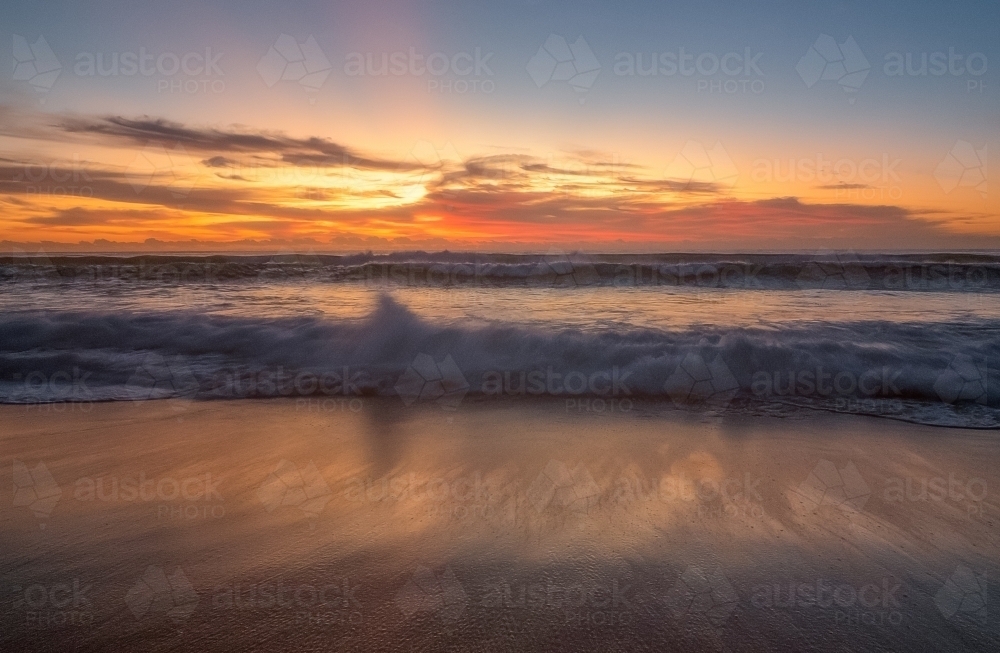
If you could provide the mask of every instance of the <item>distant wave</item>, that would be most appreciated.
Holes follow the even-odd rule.
[[[968,292],[1000,292],[1000,256],[975,254],[854,255],[849,253],[757,255],[602,255],[566,254],[532,255],[410,252],[393,254],[240,256],[228,255],[202,256],[191,255],[0,257],[0,284],[23,281],[88,282],[135,282],[172,284],[295,281],[363,283],[377,286],[484,287],[507,287],[511,286],[568,288],[585,286],[664,287],[688,286],[751,289],[813,289]]]
[[[919,422],[1000,426],[1000,323],[952,324],[899,324],[868,322],[787,326],[778,328],[702,328],[678,331],[623,329],[609,331],[549,330],[507,325],[449,326],[423,320],[386,295],[376,309],[362,321],[334,321],[318,317],[259,319],[178,313],[111,314],[96,312],[28,312],[0,315],[0,402],[15,403],[151,399],[169,397],[212,399],[289,396],[352,399],[373,395],[398,396],[406,403],[437,403],[447,409],[477,398],[534,396],[603,402],[661,401],[673,405],[737,411],[778,404],[901,417],[920,415]]]

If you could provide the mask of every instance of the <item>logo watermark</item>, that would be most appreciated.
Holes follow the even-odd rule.
[[[551,81],[566,81],[577,93],[584,93],[592,87],[602,67],[582,34],[571,44],[561,35],[551,34],[525,66],[527,71],[538,88],[545,86]],[[578,101],[583,104],[585,100],[581,96]]]
[[[303,43],[298,43],[293,36],[282,33],[264,56],[259,61],[256,68],[264,82],[269,88],[281,81],[296,81],[307,93],[316,94],[332,71],[331,63],[319,46],[315,38],[311,34]],[[315,96],[309,102],[315,104]]]
[[[987,626],[987,575],[985,571],[979,573],[964,565],[959,565],[934,596],[934,603],[945,618],[958,622],[970,622],[975,625],[983,627]]]
[[[429,613],[438,616],[443,623],[450,624],[459,620],[464,613],[470,601],[469,597],[450,566],[446,567],[444,571],[438,574],[428,567],[419,566],[411,577],[395,596],[395,604],[407,619],[419,613]]]
[[[562,461],[550,460],[527,488],[525,496],[536,511],[542,513],[547,510],[566,511],[577,514],[585,514],[598,503],[601,493],[601,489],[589,471],[581,461],[572,469]]]
[[[871,277],[858,258],[852,251],[822,253],[805,265],[796,278],[796,284],[803,289],[841,290],[845,289],[858,290],[868,289],[871,285]]]
[[[147,353],[140,364],[126,382],[125,387],[128,398],[134,401],[145,401],[171,398],[175,400],[171,406],[176,410],[185,410],[187,403],[196,397],[201,388],[200,382],[189,367],[180,356],[172,359],[164,357],[156,353]]]
[[[720,142],[716,142],[710,149],[696,141],[688,140],[666,170],[665,176],[668,180],[681,182],[686,189],[698,184],[715,186],[724,189],[733,188],[739,176],[738,170]]]
[[[796,70],[809,89],[822,80],[836,81],[846,93],[857,93],[870,71],[871,66],[853,37],[849,35],[843,43],[838,44],[834,38],[822,33],[796,65]],[[855,98],[848,100],[853,103]]]
[[[446,410],[456,410],[470,387],[466,379],[452,357],[448,354],[441,362],[435,362],[431,355],[420,353],[393,387],[402,399],[405,405],[409,406],[418,401],[434,401]]]
[[[834,462],[827,460],[820,460],[808,476],[798,487],[791,490],[789,494],[789,500],[793,508],[801,512],[813,512],[824,506],[832,506],[847,514],[854,514],[861,511],[872,494],[871,490],[853,462],[849,461],[839,470]]]
[[[177,624],[186,621],[196,609],[200,600],[198,594],[182,569],[178,567],[168,576],[162,567],[150,565],[125,596],[124,602],[136,619],[141,620],[157,616],[165,616]]]
[[[943,191],[948,194],[960,187],[970,187],[974,189],[985,199],[987,192],[987,145],[977,150],[969,141],[959,140],[935,169],[934,176]]]
[[[707,569],[696,566],[689,566],[678,578],[664,599],[668,609],[676,620],[706,619],[715,628],[722,627],[727,621],[739,602],[739,596],[731,584],[718,567]]]
[[[149,188],[166,190],[174,199],[184,198],[190,193],[202,173],[197,160],[189,155],[183,146],[178,143],[169,148],[159,143],[148,143],[135,156],[123,172],[137,195]]]
[[[29,508],[38,520],[40,529],[45,529],[47,520],[62,496],[62,491],[44,463],[39,461],[33,468],[21,461],[16,459],[13,462],[13,506]]]
[[[13,79],[17,81],[27,81],[38,93],[46,93],[51,90],[61,72],[62,66],[44,37],[40,35],[34,43],[29,43],[25,37],[14,34],[13,39],[13,52],[14,64]],[[44,102],[44,98],[39,101]]]
[[[677,406],[682,407],[703,405],[718,409],[726,408],[739,391],[740,385],[720,354],[716,354],[708,360],[699,353],[689,352],[682,358],[672,374],[668,377],[663,386],[665,391]]]
[[[257,496],[269,514],[280,507],[286,506],[297,508],[310,518],[310,526],[314,527],[315,520],[334,495],[312,460],[301,470],[293,463],[283,458],[257,489]]]
[[[935,379],[934,390],[942,401],[949,404],[966,403],[974,403],[987,406],[988,400],[988,368],[985,359],[976,359],[963,353],[954,357],[947,368]]]

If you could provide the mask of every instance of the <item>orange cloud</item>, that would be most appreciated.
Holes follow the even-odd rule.
[[[45,166],[44,158],[25,156],[0,160],[0,223],[8,237],[23,242],[74,242],[101,239],[137,243],[150,239],[225,243],[289,239],[331,244],[377,242],[390,249],[428,242],[458,248],[494,248],[581,245],[593,250],[605,248],[661,249],[670,248],[768,250],[833,246],[860,249],[981,248],[999,240],[988,228],[990,216],[911,206],[809,201],[794,196],[758,197],[753,187],[721,187],[712,182],[670,178],[638,164],[622,164],[593,152],[566,153],[558,160],[515,153],[461,159],[446,156],[436,161],[374,157],[325,138],[292,138],[277,132],[192,127],[157,119],[56,117],[44,137],[27,127],[21,149],[50,150],[53,145],[90,148],[86,159],[62,157]],[[7,127],[2,136],[10,139],[17,127]]]

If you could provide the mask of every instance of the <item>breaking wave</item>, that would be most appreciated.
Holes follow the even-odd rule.
[[[374,311],[362,320],[332,320],[320,317],[262,318],[211,316],[188,313],[23,312],[0,315],[0,401],[7,403],[127,400],[166,398],[210,399],[292,396],[325,396],[351,399],[369,396],[399,396],[404,403],[436,403],[447,409],[493,396],[619,402],[653,401],[672,406],[741,411],[776,405],[881,415],[929,423],[996,428],[1000,425],[1000,322],[901,324],[874,321],[753,328],[700,327],[692,330],[617,329],[600,331],[558,330],[498,324],[474,326],[445,325],[422,319],[385,294]]]
[[[814,289],[969,292],[1000,291],[1000,257],[988,254],[917,254],[903,255],[832,253],[818,254],[728,255],[666,254],[652,255],[518,254],[488,254],[411,252],[380,255],[245,255],[39,256],[0,257],[0,283],[39,280],[63,282],[231,283],[253,281],[303,280],[336,283],[365,283],[379,286],[478,287],[540,287],[619,286],[626,287],[687,286],[756,289]]]

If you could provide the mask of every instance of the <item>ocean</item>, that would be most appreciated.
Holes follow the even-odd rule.
[[[47,404],[180,398],[196,401],[290,397],[351,408],[366,396],[398,397],[404,406],[427,402],[450,412],[480,401],[555,399],[571,410],[613,413],[632,410],[689,411],[709,419],[722,414],[792,416],[815,410],[878,416],[930,425],[990,429],[1000,427],[1000,257],[987,254],[856,254],[690,255],[482,254],[417,252],[382,255],[99,255],[5,257],[0,265],[0,403]]]
[[[638,256],[411,254],[376,256],[41,256],[0,259],[0,440],[7,477],[0,535],[0,570],[12,601],[0,614],[1,650],[296,651],[997,650],[1000,640],[996,617],[997,519],[1000,329],[1000,263],[993,256],[701,255]]]

